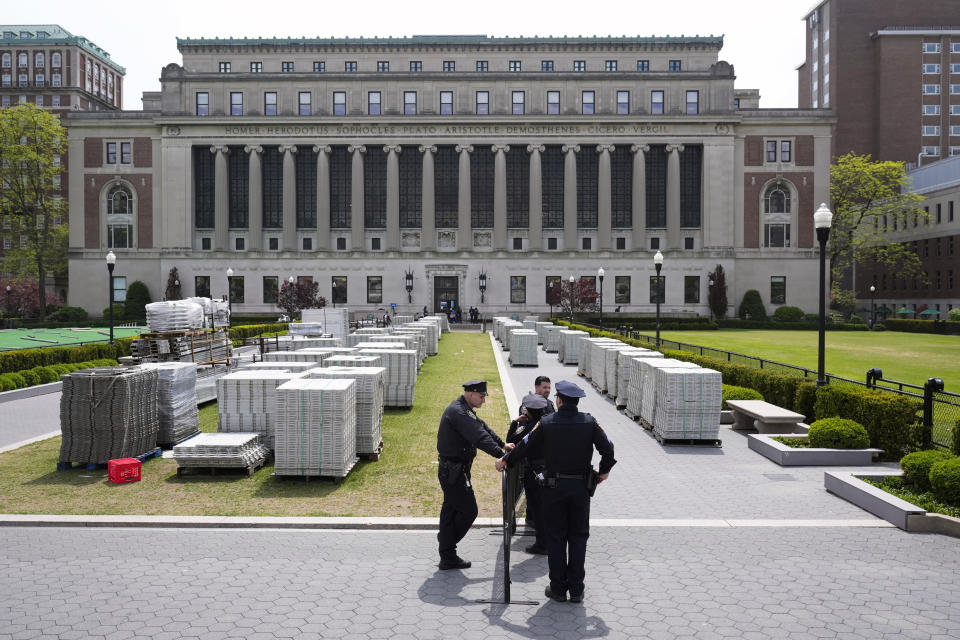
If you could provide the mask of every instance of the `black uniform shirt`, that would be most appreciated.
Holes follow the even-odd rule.
[[[601,456],[598,473],[607,474],[616,463],[614,456],[614,446],[604,431],[590,414],[579,412],[575,406],[566,405],[559,408],[555,413],[543,416],[539,426],[521,440],[513,451],[509,452],[506,461],[519,460],[528,454],[530,448],[538,449],[545,462],[547,472],[577,474],[584,473],[590,469],[593,449],[597,449]]]
[[[472,461],[478,448],[495,457],[502,457],[504,441],[480,419],[466,401],[465,397],[461,395],[446,408],[442,416],[438,430],[437,447],[439,457],[452,458],[467,462]]]

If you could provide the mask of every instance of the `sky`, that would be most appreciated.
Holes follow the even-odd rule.
[[[599,5],[565,0],[486,0],[478,3],[431,0],[368,0],[361,2],[327,0],[271,2],[203,0],[172,0],[150,3],[139,0],[48,0],[36,5],[31,2],[7,2],[0,19],[3,24],[58,24],[71,33],[87,37],[126,69],[124,109],[140,110],[142,91],[158,91],[161,67],[171,62],[182,62],[176,47],[176,37],[354,37],[469,34],[495,36],[639,36],[724,35],[724,45],[719,57],[735,66],[737,89],[760,89],[762,108],[797,107],[797,66],[804,61],[804,16],[814,5],[814,0],[686,0],[670,2],[647,0],[616,0]]]

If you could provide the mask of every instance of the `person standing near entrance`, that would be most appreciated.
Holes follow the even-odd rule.
[[[539,426],[521,440],[514,449],[494,464],[498,471],[523,459],[531,449],[540,449],[544,462],[542,504],[544,525],[546,529],[550,583],[545,590],[545,596],[557,601],[565,601],[569,590],[570,602],[583,602],[586,542],[589,536],[589,516],[590,498],[597,484],[607,479],[611,469],[616,463],[613,444],[593,417],[578,410],[579,400],[587,394],[573,382],[559,381],[556,385],[558,407],[555,413],[542,417]],[[593,470],[591,463],[594,447],[600,454],[599,474]]]
[[[470,529],[478,514],[478,508],[471,481],[471,467],[478,448],[498,459],[513,448],[514,444],[507,444],[477,416],[475,410],[482,406],[487,395],[487,382],[480,380],[473,380],[463,384],[464,393],[445,409],[438,429],[437,446],[439,458],[438,479],[444,496],[440,517],[438,540],[441,570],[469,568],[472,564],[457,555],[457,545]]]

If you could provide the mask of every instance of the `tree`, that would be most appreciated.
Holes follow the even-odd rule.
[[[548,289],[546,293],[546,302],[550,307],[550,315],[553,316],[553,307],[561,305],[562,289],[561,284],[553,284]]]
[[[177,267],[172,267],[169,272],[168,279],[164,295],[164,300],[181,300],[182,298],[180,281]]]
[[[766,321],[767,316],[760,293],[756,289],[752,289],[745,292],[740,306],[738,315],[741,319],[759,321]]]
[[[561,291],[559,304],[562,311],[565,316],[572,318],[579,312],[593,311],[597,309],[599,295],[594,286],[592,281],[585,279],[580,279],[573,282],[566,280],[561,283]]]
[[[37,281],[29,279],[14,279],[0,282],[0,295],[4,296],[0,301],[2,307],[10,316],[27,317],[33,317],[39,313],[40,306],[40,290]],[[58,305],[62,302],[57,296],[47,293],[45,297],[45,306]],[[5,292],[8,284],[11,288],[9,295]]]
[[[903,162],[871,161],[870,155],[861,155],[851,152],[837,159],[831,168],[830,194],[833,217],[828,249],[831,266],[831,296],[834,306],[851,306],[856,296],[855,291],[843,289],[843,275],[857,263],[872,262],[904,277],[916,276],[925,279],[919,256],[905,244],[890,242],[884,234],[887,229],[906,228],[908,222],[914,226],[921,224],[930,216],[917,206],[924,198],[906,189],[908,183]]]
[[[718,264],[713,272],[708,275],[709,279],[713,281],[713,286],[708,287],[708,305],[715,317],[719,320],[725,318],[728,310],[727,286],[725,280],[725,273],[722,265]]]
[[[65,208],[64,200],[58,196],[59,188],[58,184],[62,169],[60,159],[66,152],[66,132],[55,115],[28,103],[11,108],[0,109],[0,211],[16,220],[21,238],[25,240],[21,257],[27,265],[35,269],[39,290],[45,291],[48,270],[64,270],[66,262],[67,235],[65,226],[53,227],[54,217],[63,215]],[[46,305],[38,295],[38,318],[45,319]]]
[[[124,305],[124,315],[127,320],[145,320],[145,306],[152,301],[148,288],[142,281],[137,280],[131,283],[127,290]]]
[[[318,294],[319,284],[313,281],[295,282],[284,281],[278,293],[277,305],[292,319],[301,309],[318,308],[324,308],[326,304],[326,299]]]

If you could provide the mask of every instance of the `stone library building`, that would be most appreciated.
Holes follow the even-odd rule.
[[[482,313],[546,312],[550,284],[572,277],[593,279],[604,269],[603,312],[652,312],[655,304],[654,254],[663,252],[664,314],[707,315],[708,273],[724,266],[732,314],[746,290],[758,289],[769,309],[786,304],[816,311],[818,264],[812,213],[828,199],[832,113],[822,109],[760,109],[758,91],[736,89],[734,67],[719,58],[722,37],[556,37],[417,36],[361,39],[178,39],[182,61],[162,68],[159,91],[144,93],[142,111],[75,113],[69,116],[70,303],[98,313],[107,302],[105,254],[117,255],[115,290],[141,279],[160,300],[170,268],[177,267],[184,295],[227,295],[229,268],[233,313],[275,313],[279,282],[313,279],[327,300],[361,312],[396,306],[404,311],[478,307]]]

